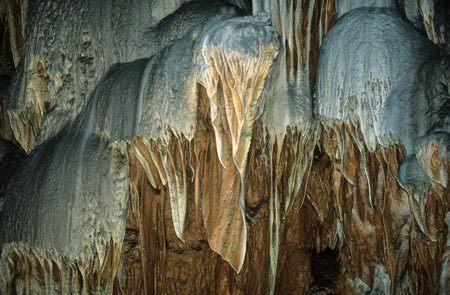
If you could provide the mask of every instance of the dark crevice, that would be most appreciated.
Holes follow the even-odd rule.
[[[14,69],[14,63],[11,49],[10,38],[8,28],[8,24],[6,19],[6,15],[0,11],[0,81],[4,81],[13,73]],[[0,85],[1,88],[5,85]]]
[[[311,254],[311,267],[312,283],[310,287],[311,294],[338,294],[338,290],[339,288],[338,283],[340,274],[339,251],[327,248],[321,252],[316,252],[314,249]]]
[[[11,77],[15,70],[12,49],[10,41],[10,32],[9,32],[7,19],[4,8],[0,6],[0,139],[4,139],[13,143],[17,146],[19,146],[15,139],[7,116],[6,106],[6,98]],[[3,172],[1,169],[0,173]]]

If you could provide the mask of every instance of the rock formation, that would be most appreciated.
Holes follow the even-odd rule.
[[[450,289],[450,201],[449,197],[450,123],[450,17],[450,5],[438,0],[260,0],[130,1],[0,0],[0,294],[447,294]]]

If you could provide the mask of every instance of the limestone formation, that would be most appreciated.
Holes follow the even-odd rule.
[[[0,0],[0,294],[447,294],[450,287],[450,217],[449,180],[450,158],[450,58],[449,54],[450,6],[440,0],[172,0],[132,1]]]

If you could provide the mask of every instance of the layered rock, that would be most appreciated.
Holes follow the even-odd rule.
[[[238,14],[238,9],[226,3],[220,3],[216,5],[208,5],[205,0],[181,5],[183,1],[173,1],[167,6],[146,1],[134,2],[131,6],[128,1],[103,3],[99,1],[69,2],[65,1],[29,1],[25,7],[27,15],[26,20],[27,25],[21,32],[27,45],[23,51],[22,62],[11,85],[10,93],[7,98],[8,111],[16,139],[28,154],[35,146],[38,136],[42,142],[58,133],[66,124],[73,121],[86,104],[92,91],[109,68],[117,62],[128,62],[141,58],[149,57],[158,52],[171,41],[181,37],[194,27],[212,19],[219,21]],[[171,14],[180,6],[175,15]],[[7,15],[21,16],[16,13]]]
[[[425,261],[440,261],[446,237],[437,234],[446,228],[443,222],[448,206],[448,160],[447,155],[448,119],[448,92],[445,87],[448,83],[448,56],[406,21],[391,6],[372,8],[358,7],[341,16],[324,41],[319,65],[318,88],[318,113],[324,126],[324,149],[333,162],[340,167],[333,173],[335,190],[338,199],[336,203],[343,227],[343,235],[355,242],[347,242],[349,252],[342,255],[349,260],[348,277],[375,284],[380,270],[383,269],[384,292],[411,293],[435,292],[439,289],[438,278],[440,265]],[[421,273],[425,268],[430,284],[421,284]],[[384,252],[377,252],[379,242],[383,241]],[[425,238],[420,243],[415,240],[422,234]],[[382,268],[369,266],[375,261]],[[409,267],[414,260],[415,268]]]
[[[114,66],[99,83],[85,109],[74,122],[61,131],[58,135],[38,146],[24,162],[22,167],[12,178],[6,190],[1,236],[4,247],[3,274],[5,278],[3,288],[16,284],[12,262],[17,263],[34,259],[33,253],[41,260],[46,260],[48,251],[54,251],[71,262],[79,261],[89,263],[98,257],[98,268],[106,268],[113,277],[117,270],[117,254],[125,233],[126,202],[129,195],[129,175],[125,142],[129,142],[128,148],[146,169],[146,175],[154,190],[166,185],[170,201],[173,224],[177,237],[183,240],[188,190],[193,181],[187,177],[195,162],[189,160],[189,146],[196,132],[199,84],[203,84],[210,101],[211,118],[219,116],[223,121],[213,120],[216,141],[213,147],[220,160],[218,191],[203,192],[203,212],[209,245],[239,272],[246,253],[246,227],[244,219],[243,180],[253,121],[255,120],[259,97],[271,64],[277,53],[277,40],[274,31],[259,18],[238,18],[218,23],[210,22],[201,25],[151,58]],[[112,281],[99,280],[98,285],[83,284],[77,287],[89,292],[112,290]],[[16,259],[10,258],[17,242],[25,249]],[[42,286],[35,281],[24,289],[38,290]],[[44,281],[43,286],[58,284],[63,289],[64,282]],[[95,268],[82,271],[82,277],[95,274]],[[215,214],[216,208],[229,209],[227,214]],[[226,87],[232,80],[237,89]],[[75,279],[71,274],[64,274],[70,280]],[[24,223],[19,216],[29,216]],[[114,257],[113,261],[107,260],[109,253]]]
[[[0,28],[9,41],[0,43],[9,65],[0,84],[0,136],[10,141],[0,141],[0,235],[1,247],[0,292],[34,293],[229,294],[295,293],[418,294],[444,292],[448,289],[448,162],[449,58],[445,51],[445,27],[439,1],[359,1],[355,0],[277,1],[160,1],[131,3],[88,1],[7,1],[0,11]],[[251,12],[257,16],[239,16]]]

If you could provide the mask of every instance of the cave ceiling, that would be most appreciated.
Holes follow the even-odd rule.
[[[0,0],[0,294],[450,294],[450,200],[449,196],[450,142],[450,4],[444,0],[165,0],[107,1],[93,0]]]

